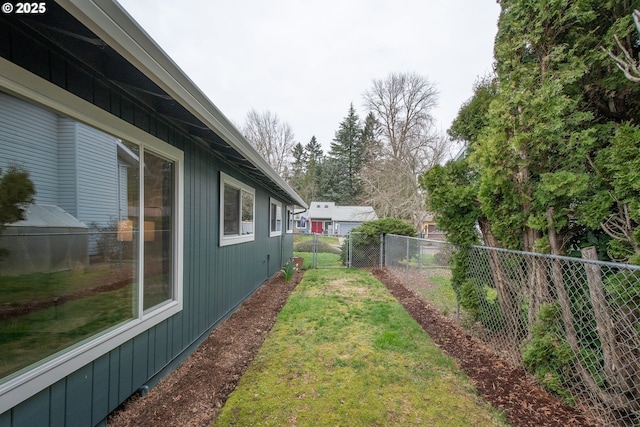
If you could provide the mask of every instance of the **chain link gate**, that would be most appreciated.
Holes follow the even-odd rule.
[[[344,238],[330,237],[319,234],[313,234],[312,245],[312,261],[311,265],[313,269],[322,268],[347,268],[349,264],[348,253],[346,249],[349,244],[345,242],[348,236]]]
[[[338,237],[338,245],[332,243],[334,238],[328,238],[319,234],[314,234],[312,242],[312,268],[369,268],[382,266],[384,261],[383,252],[384,242],[382,236],[368,236],[363,233],[350,233],[345,236]]]

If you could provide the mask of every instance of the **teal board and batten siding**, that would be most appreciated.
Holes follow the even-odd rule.
[[[125,400],[146,383],[158,381],[154,378],[176,359],[180,360],[201,341],[214,326],[230,314],[266,280],[275,274],[292,254],[293,246],[292,235],[269,237],[269,199],[274,196],[256,184],[256,208],[255,241],[222,247],[218,246],[219,226],[219,174],[221,170],[238,179],[243,179],[242,175],[226,168],[223,160],[196,146],[188,144],[184,146],[185,157],[184,264],[183,311],[100,358],[0,416],[0,427],[45,426],[51,425],[78,426],[98,425]]]
[[[78,70],[75,62],[56,56],[20,33],[19,37],[0,37],[0,55],[28,69],[33,64],[33,72],[124,120],[184,151],[184,261],[183,311],[88,364],[0,415],[0,427],[63,426],[82,426],[103,425],[108,414],[145,384],[152,384],[192,351],[207,335],[210,330],[233,311],[267,279],[277,272],[293,251],[292,235],[269,237],[269,197],[277,197],[267,189],[249,179],[241,172],[228,166],[223,157],[202,146],[177,125],[166,120],[120,89]],[[256,188],[255,241],[222,247],[218,245],[219,225],[219,186],[220,170]],[[12,60],[12,53],[17,51],[48,59],[31,64],[31,60]],[[17,154],[24,155],[23,142],[33,139],[17,135],[10,140]],[[8,49],[6,43],[20,39],[20,49]],[[48,121],[54,126],[55,116],[45,114],[37,120]],[[48,190],[41,186],[37,198],[46,198]],[[0,113],[0,120],[10,118]],[[26,111],[12,114],[31,114]]]

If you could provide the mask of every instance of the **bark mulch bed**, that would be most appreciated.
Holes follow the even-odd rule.
[[[172,373],[143,397],[133,396],[108,418],[108,426],[209,426],[259,349],[289,295],[303,276],[299,270],[288,284],[279,275],[267,282],[231,316],[217,327],[196,351]],[[585,415],[548,394],[522,369],[511,366],[469,335],[452,320],[442,315],[426,301],[381,269],[374,269],[373,274],[383,282],[394,296],[443,350],[457,361],[483,397],[496,408],[504,411],[509,422],[515,426],[585,426],[594,425]]]

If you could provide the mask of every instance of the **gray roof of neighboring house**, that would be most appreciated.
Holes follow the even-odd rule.
[[[58,228],[64,228],[87,229],[87,225],[77,219],[57,206],[49,205],[31,204],[25,207],[25,218],[26,219],[5,225],[12,228],[19,227],[35,227]]]
[[[149,97],[163,115],[186,126],[194,137],[218,152],[247,175],[269,187],[298,206],[307,207],[306,203],[293,189],[267,162],[224,115],[124,9],[114,0],[55,0],[101,40],[97,40],[89,34],[84,34],[81,28],[74,27],[72,22],[56,22],[65,16],[51,16],[52,21],[45,23],[50,27],[60,26],[56,31],[86,42],[86,55],[103,55],[113,66],[102,71],[107,79],[113,80],[135,92],[140,96]],[[128,70],[139,71],[147,78],[140,79]],[[85,58],[87,63],[91,63],[91,58]],[[77,55],[85,55],[81,50]]]
[[[378,219],[377,214],[372,206],[338,206],[333,202],[320,202],[312,201],[309,206],[309,210],[307,214],[308,218],[312,219],[330,219],[334,221],[345,222],[364,222]]]

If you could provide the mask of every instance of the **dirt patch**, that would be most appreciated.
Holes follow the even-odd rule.
[[[298,269],[291,280],[287,284],[280,273],[264,284],[226,320],[216,327],[203,343],[173,372],[143,397],[136,394],[110,415],[107,421],[108,427],[117,426],[153,426],[157,427],[170,426],[209,426],[215,419],[219,411],[254,357],[275,322],[276,317],[286,302],[289,295],[302,278],[303,272]]]
[[[108,426],[209,426],[215,419],[219,410],[254,357],[289,295],[303,276],[297,271],[292,281],[286,284],[280,275],[266,283],[228,319],[216,328],[200,347],[175,371],[144,397],[133,397],[111,415],[108,421]],[[419,296],[381,269],[377,269],[373,272],[440,347],[456,360],[476,386],[479,393],[496,408],[504,410],[510,423],[516,426],[595,426],[583,414],[546,393],[524,370],[512,367],[462,330],[454,321],[443,316]]]

